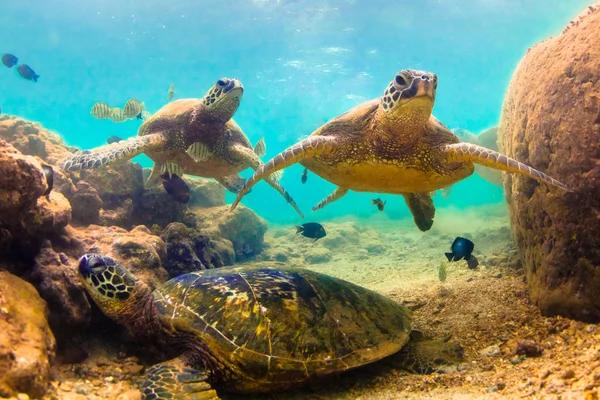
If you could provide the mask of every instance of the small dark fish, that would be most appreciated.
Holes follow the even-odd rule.
[[[177,201],[181,203],[187,203],[190,198],[190,190],[187,184],[179,176],[175,174],[171,174],[170,179],[168,172],[166,172],[160,176],[163,181],[163,186],[169,195]]]
[[[461,237],[457,237],[454,241],[451,246],[451,252],[444,253],[449,261],[458,261],[464,258],[465,260],[469,261],[471,257],[472,252],[474,248],[474,243],[467,239]]]
[[[136,117],[137,120],[142,120],[144,119],[142,115],[142,112],[140,112]]]
[[[376,205],[379,211],[383,211],[384,209],[384,207],[387,202],[388,201],[383,201],[379,198],[375,199],[371,199],[372,203],[372,204]]]
[[[42,164],[42,168],[45,176],[48,188],[44,194],[44,196],[48,197],[50,193],[53,188],[53,176],[54,174],[53,169],[50,165],[44,164]]]
[[[306,167],[303,172],[301,177],[301,181],[303,184],[306,183],[307,179],[307,175],[308,171]]]
[[[18,58],[12,54],[7,53],[2,56],[1,61],[6,67],[11,68],[16,65],[17,65],[18,61]]]
[[[119,142],[123,140],[123,139],[119,138],[121,137],[115,136],[114,135],[107,138],[107,143],[110,144]]]
[[[296,226],[296,234],[300,233],[304,236],[308,238],[315,239],[315,243],[319,239],[326,236],[326,232],[324,228],[321,224],[313,222],[305,223],[300,226]]]
[[[37,81],[40,76],[35,73],[29,66],[25,64],[22,64],[17,67],[17,73],[23,78],[30,81],[37,82]]]

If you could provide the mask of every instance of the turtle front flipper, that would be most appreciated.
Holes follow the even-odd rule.
[[[219,177],[215,178],[216,181],[223,186],[229,191],[235,194],[239,193],[246,181],[245,179],[238,174],[234,174],[229,176]]]
[[[426,231],[430,229],[433,223],[433,219],[435,215],[435,208],[431,196],[425,193],[405,193],[403,195],[404,199],[412,214],[416,225],[422,231]]]
[[[177,358],[169,361],[158,364],[150,367],[141,388],[143,400],[183,399],[196,400],[219,400],[217,394],[206,381],[208,377],[204,372],[187,367],[182,359]]]
[[[339,187],[337,189],[328,196],[317,204],[312,210],[313,212],[321,209],[326,206],[326,205],[339,199],[345,195],[349,190],[350,189]]]
[[[551,177],[535,169],[515,160],[495,151],[474,144],[461,142],[453,144],[447,145],[442,149],[447,156],[449,161],[462,162],[470,162],[481,165],[504,171],[522,174],[538,180],[546,182],[570,192],[571,191],[566,185]]]
[[[59,165],[63,170],[79,170],[97,168],[104,165],[125,161],[145,152],[162,148],[168,142],[162,134],[153,134],[144,136],[137,136],[129,139],[99,147],[90,151],[85,151],[71,155],[61,162]]]
[[[252,177],[248,179],[244,186],[237,196],[231,207],[231,211],[237,206],[243,197],[257,182],[278,171],[290,166],[307,158],[311,158],[318,155],[327,154],[332,153],[335,149],[335,142],[334,138],[325,136],[310,136],[304,140],[288,148],[266,163],[257,168]]]
[[[239,158],[243,160],[249,168],[250,167],[256,171],[253,177],[261,170],[263,169],[265,165],[254,151],[241,145],[234,145],[230,150]],[[305,217],[290,194],[284,189],[276,178],[270,174],[277,171],[272,171],[261,176],[267,183],[280,193],[302,218]],[[247,193],[250,189],[248,186],[248,180],[246,182],[238,194],[238,199],[241,199],[240,195],[243,193]],[[236,207],[232,206],[231,211]]]
[[[433,339],[427,337],[418,331],[411,331],[408,343],[397,353],[389,357],[389,361],[395,366],[413,373],[424,374],[429,374],[456,366],[464,361],[464,349],[459,345],[448,342],[449,338]]]

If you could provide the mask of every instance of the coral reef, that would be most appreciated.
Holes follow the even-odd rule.
[[[566,28],[560,36],[548,39],[529,50],[514,73],[504,101],[500,126],[500,150],[507,155],[548,173],[567,184],[574,192],[569,193],[542,185],[532,179],[512,174],[505,177],[505,191],[510,210],[513,235],[525,267],[530,297],[540,308],[545,315],[562,315],[586,321],[600,321],[600,195],[600,67],[600,6],[590,7]]]
[[[0,397],[8,397],[23,393],[35,398],[41,398],[49,388],[51,363],[55,352],[55,339],[46,319],[47,308],[45,303],[31,284],[8,272],[0,270],[0,329],[1,333],[0,338]]]

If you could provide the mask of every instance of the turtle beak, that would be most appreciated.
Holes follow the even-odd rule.
[[[437,76],[434,74],[423,74],[423,75],[414,79],[411,89],[415,91],[414,98],[421,97],[428,97],[433,100],[435,99],[435,96],[437,84]]]

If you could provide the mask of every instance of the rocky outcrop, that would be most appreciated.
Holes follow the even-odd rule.
[[[46,305],[32,285],[21,279],[5,271],[0,271],[0,333],[0,388],[0,397],[8,397],[23,393],[35,398],[41,398],[46,392],[50,383],[50,368],[55,350],[55,340],[46,319]]]
[[[239,261],[249,258],[261,252],[264,240],[264,235],[267,229],[267,224],[265,220],[261,218],[252,210],[244,206],[238,207],[232,212],[229,206],[222,206],[196,210],[195,211],[196,218],[199,229],[212,237],[220,237],[231,241],[236,256],[236,260]]]
[[[569,193],[516,174],[507,174],[504,181],[506,197],[510,208],[512,232],[525,268],[531,300],[537,304],[545,315],[561,315],[588,321],[600,322],[600,63],[600,3],[590,7],[564,30],[560,36],[546,40],[530,49],[518,66],[512,78],[504,102],[500,127],[500,151],[507,155],[547,173],[568,185],[574,192]]]

